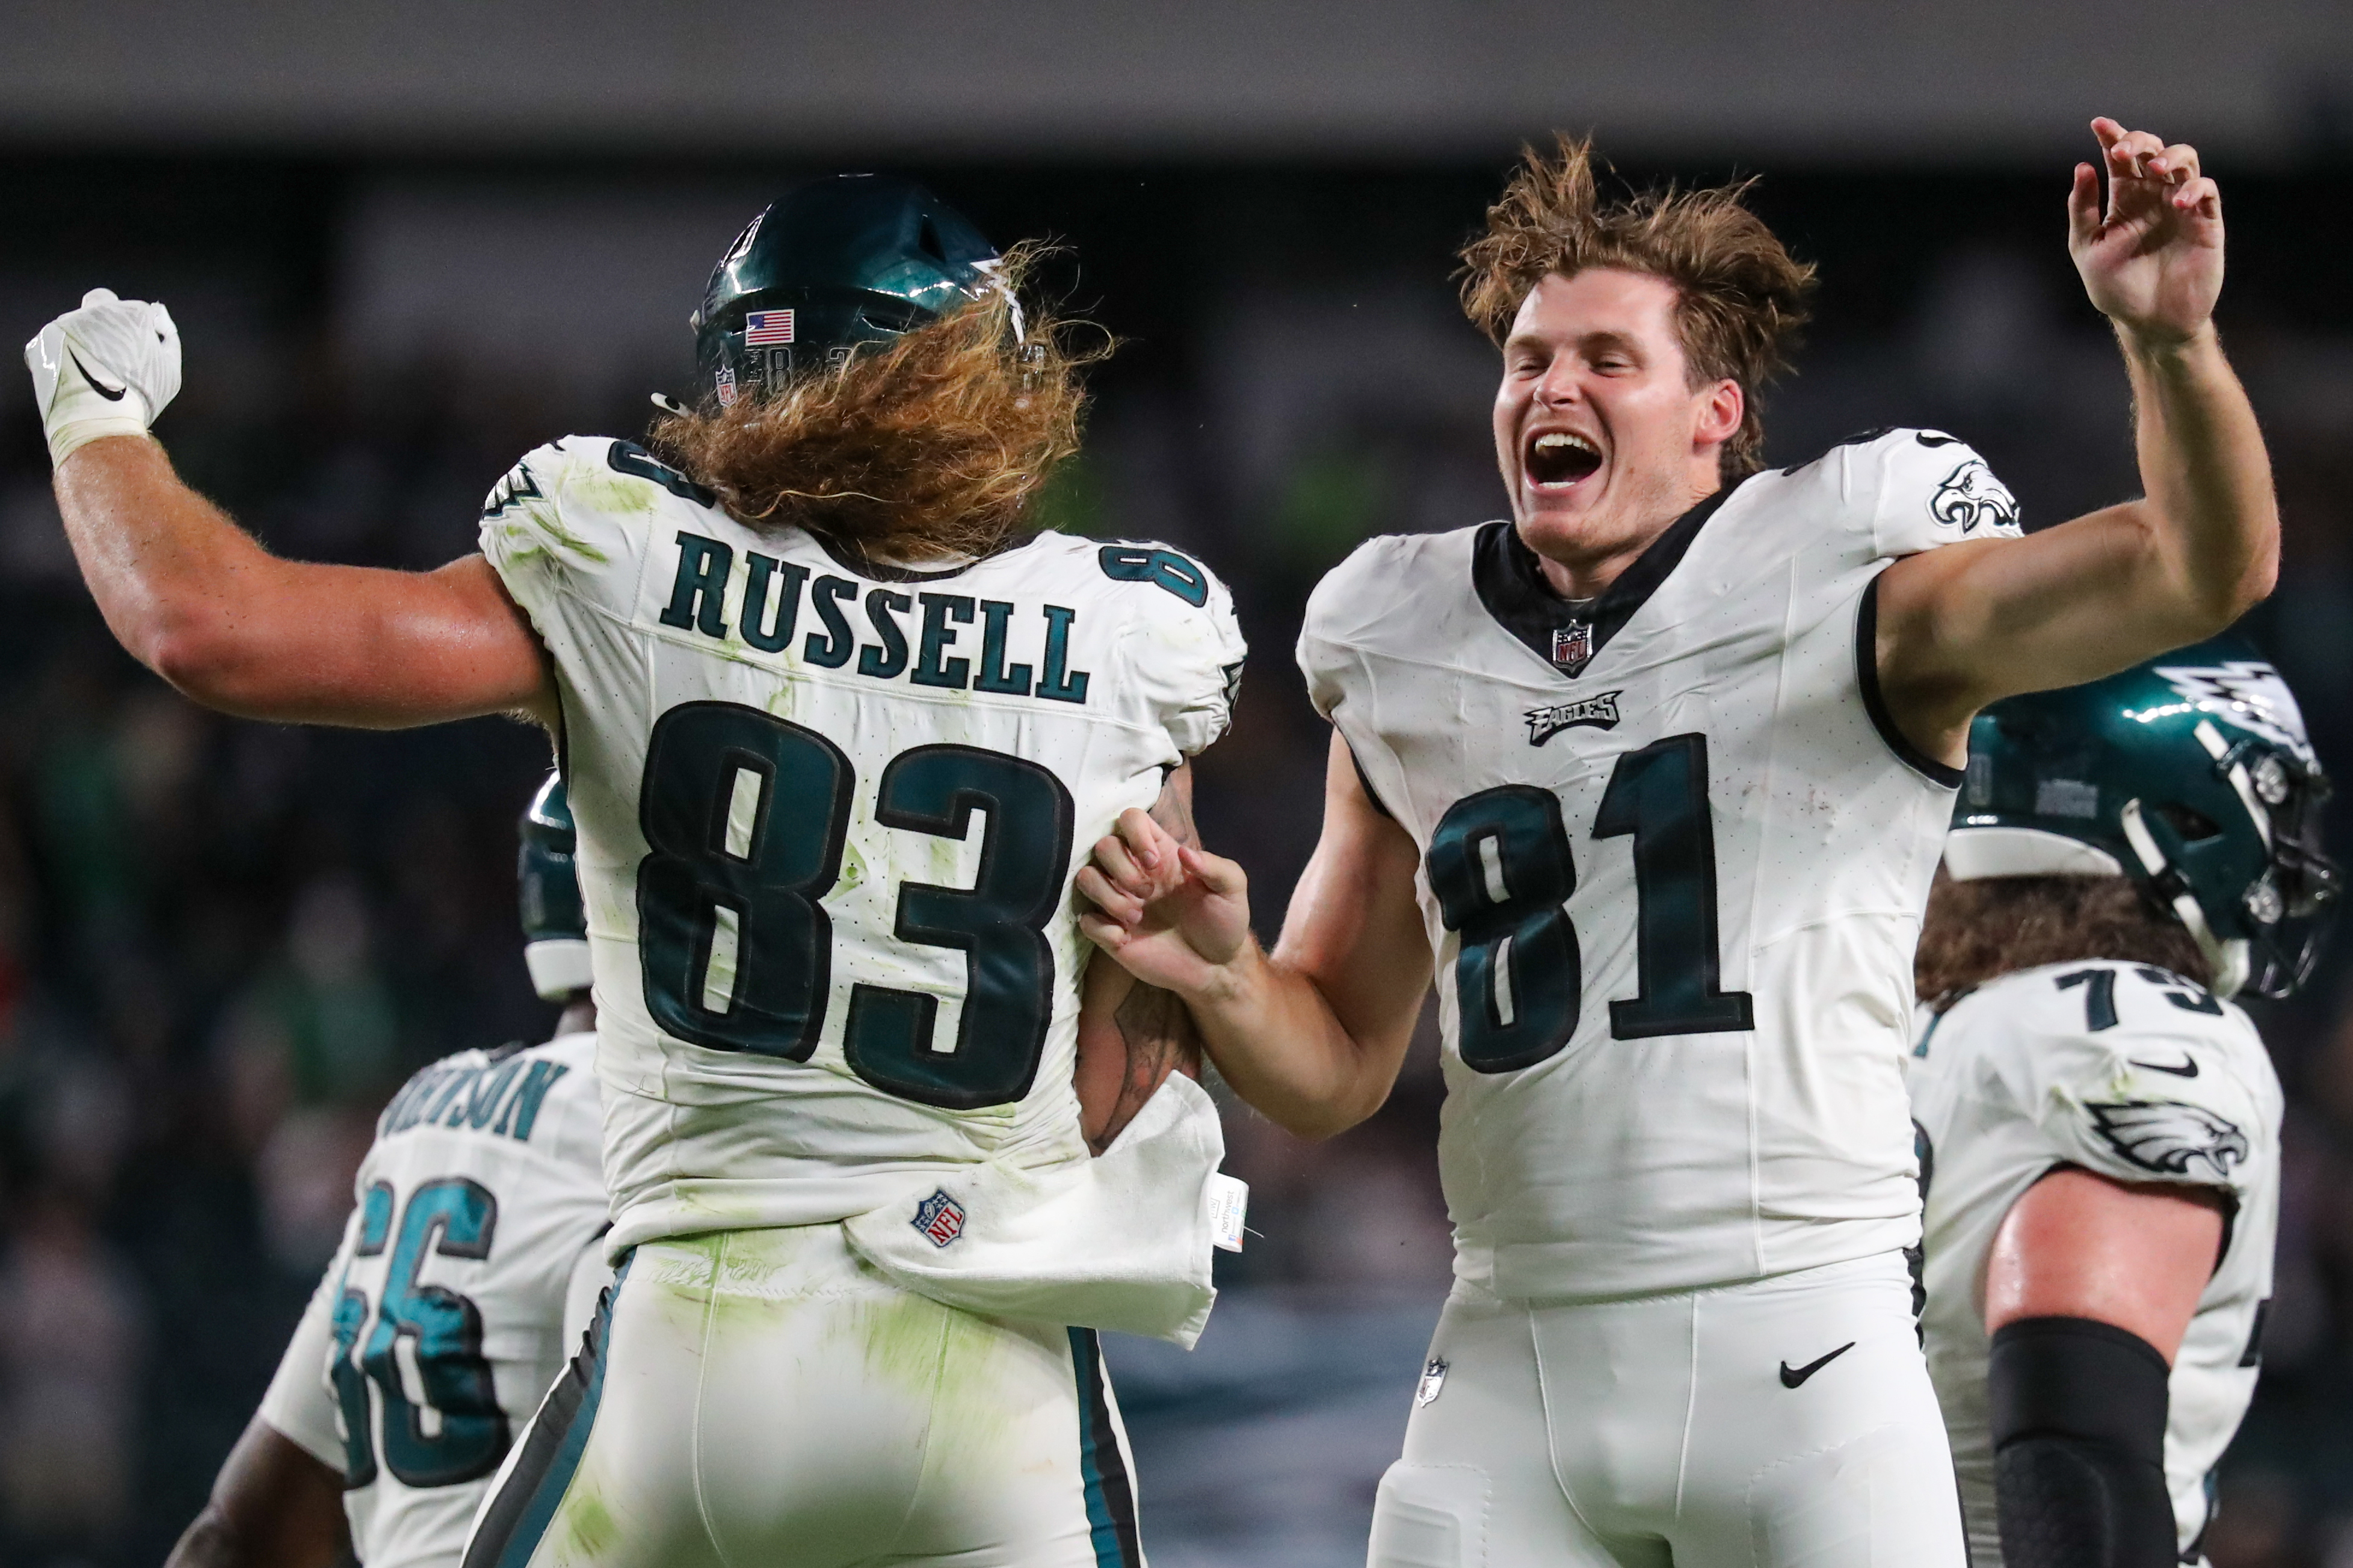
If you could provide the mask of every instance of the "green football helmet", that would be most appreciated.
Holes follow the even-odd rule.
[[[841,174],[808,182],[789,191],[752,220],[720,261],[693,315],[700,390],[723,405],[781,387],[793,374],[826,365],[861,343],[887,342],[995,289],[997,252],[968,221],[925,188],[904,179],[873,174]]]
[[[2216,993],[2287,996],[2308,976],[2339,898],[2339,870],[2320,848],[2321,824],[2331,786],[2312,750],[2295,699],[2273,666],[2242,638],[2228,635],[2159,657],[2099,682],[2001,700],[1979,714],[1971,730],[1968,767],[1944,860],[1955,879],[2033,875],[2126,875],[2187,928],[2213,969]]]
[[[519,823],[520,847],[518,867],[521,919],[525,940],[525,960],[536,991],[544,1000],[563,1002],[591,987],[591,975],[585,910],[575,863],[576,834],[561,774],[551,774],[537,791]]]

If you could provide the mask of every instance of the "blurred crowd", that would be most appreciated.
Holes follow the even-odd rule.
[[[159,1561],[247,1416],[340,1229],[375,1110],[412,1069],[448,1050],[543,1035],[553,1020],[523,976],[513,914],[513,818],[549,762],[543,736],[502,720],[388,737],[234,722],[194,709],[118,652],[81,591],[59,533],[37,426],[15,388],[0,394],[0,1563],[110,1565]],[[1136,343],[1103,374],[1090,447],[1045,503],[1060,526],[1194,548],[1233,584],[1255,651],[1233,731],[1198,768],[1204,837],[1247,865],[1268,936],[1316,833],[1326,740],[1288,662],[1305,595],[1322,571],[1373,532],[1459,527],[1499,513],[1487,419],[1493,354],[1451,310],[1444,248],[1475,220],[1488,179],[1260,173],[1166,180],[1172,204],[1144,215],[1101,174],[1078,182],[1073,297]],[[1904,182],[1776,181],[1767,212],[1826,268],[1826,313],[1799,374],[1767,403],[1770,456],[1799,462],[1853,429],[1898,422],[1947,427],[1976,444],[2042,524],[2133,492],[2123,378],[2060,253],[2055,189],[1954,177],[1926,195]],[[189,387],[162,429],[183,472],[281,552],[376,565],[432,566],[468,549],[480,497],[522,451],[567,429],[639,433],[648,386],[679,387],[683,364],[619,364],[587,381],[444,352],[381,362],[335,331],[333,268],[189,331]],[[2224,1473],[2217,1568],[2353,1567],[2353,950],[2340,942],[2305,996],[2261,1017],[2291,1093],[2282,1254],[2258,1404]],[[2225,326],[2274,442],[2289,536],[2281,591],[2249,624],[2297,686],[2325,761],[2353,789],[2353,320],[2325,315],[2260,258],[2299,242],[2293,188],[2246,203]],[[1253,1184],[1250,1243],[1226,1272],[1236,1323],[1390,1303],[1433,1314],[1449,1264],[1433,1149],[1440,1089],[1429,1021],[1396,1097],[1369,1124],[1312,1148],[1236,1110],[1229,1166]],[[1353,1343],[1398,1337],[1375,1324],[1317,1348],[1286,1395],[1280,1333],[1259,1333],[1250,1378],[1187,1403],[1183,1367],[1150,1363],[1137,1407],[1161,1398],[1188,1434],[1278,1419]],[[21,339],[73,300],[55,264],[13,284],[0,262],[0,324]],[[1030,187],[977,181],[985,227],[1055,209],[1043,175]],[[218,288],[275,264],[223,248]],[[1950,209],[1989,200],[2023,214],[1962,226]],[[1211,256],[1197,230],[1241,227],[1251,244]],[[1377,1454],[1345,1483],[1367,1505]],[[2338,811],[2339,857],[2353,853],[2353,818]],[[1402,1428],[1406,1384],[1381,1405]],[[701,279],[675,280],[680,319]]]

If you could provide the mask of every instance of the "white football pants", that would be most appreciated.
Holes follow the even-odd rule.
[[[1902,1255],[1891,1254],[1716,1289],[1598,1303],[1530,1306],[1459,1281],[1440,1317],[1403,1450],[1379,1486],[1370,1547],[1371,1568],[1965,1568],[1966,1552],[1947,1439],[1915,1329],[1910,1277]]]
[[[1126,1442],[1091,1331],[1008,1324],[946,1307],[889,1283],[849,1251],[839,1226],[723,1232],[643,1244],[627,1260],[580,1357],[557,1383],[484,1503],[465,1557],[466,1568],[849,1568],[859,1563],[994,1568],[1142,1568]]]

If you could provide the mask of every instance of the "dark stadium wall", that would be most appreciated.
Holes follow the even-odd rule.
[[[2315,0],[2246,0],[2223,11],[2191,0],[2149,0],[2123,20],[2107,8],[1997,0],[1939,7],[1818,0],[1765,6],[1698,0],[1620,0],[1540,8],[1451,0],[1103,6],[1044,0],[981,9],[929,0],[848,7],[686,0],[653,10],[613,0],[311,6],[293,0],[232,0],[196,8],[138,0],[59,5],[14,0],[0,8],[0,135],[109,144],[271,143],[352,149],[837,147],[1092,157],[1201,152],[1456,157],[1556,124],[1595,125],[1624,143],[1671,153],[1725,145],[1879,163],[2035,154],[2073,141],[2089,112],[2162,118],[2215,153],[2285,162],[2316,134],[2341,133],[2353,83],[2353,11]]]

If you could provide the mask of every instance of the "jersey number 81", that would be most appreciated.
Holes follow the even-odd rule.
[[[1583,973],[1577,934],[1563,906],[1577,885],[1574,858],[1556,794],[1527,784],[1506,784],[1468,795],[1448,809],[1432,834],[1426,869],[1445,925],[1461,938],[1455,971],[1460,1056],[1466,1066],[1490,1074],[1523,1069],[1556,1055],[1575,1033],[1581,1014]],[[1639,901],[1636,997],[1610,1002],[1611,1037],[1620,1039],[1753,1028],[1752,999],[1747,993],[1722,991],[1712,824],[1706,799],[1706,740],[1693,733],[1667,737],[1618,759],[1595,817],[1596,838],[1631,836]]]

